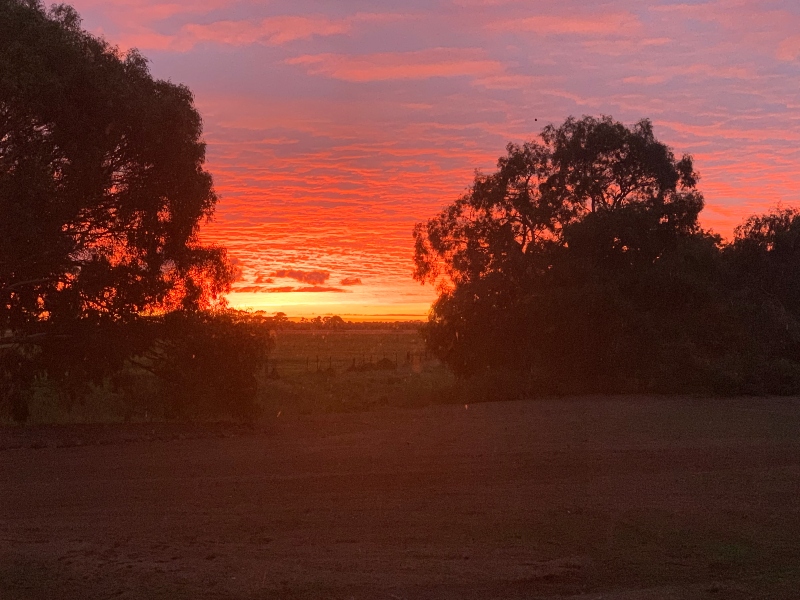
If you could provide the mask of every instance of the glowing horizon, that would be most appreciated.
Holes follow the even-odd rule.
[[[331,4],[300,0],[290,5],[221,0],[201,4],[147,0],[75,0],[86,28],[124,49],[136,47],[150,60],[153,75],[189,85],[205,123],[208,163],[221,199],[215,219],[202,230],[204,239],[226,245],[243,272],[229,299],[232,306],[300,316],[425,315],[436,291],[412,281],[412,227],[457,197],[471,182],[475,168],[489,173],[508,142],[529,141],[548,123],[561,123],[568,116],[608,114],[627,123],[650,117],[657,137],[680,154],[693,154],[707,203],[700,222],[727,237],[748,214],[800,200],[800,90],[800,6],[788,1],[728,0],[674,3],[615,0],[599,8],[576,0],[535,4],[510,0],[463,0],[397,3],[354,0]]]

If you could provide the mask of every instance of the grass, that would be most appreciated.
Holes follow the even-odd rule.
[[[264,381],[260,400],[266,415],[297,411],[304,414],[315,412],[345,412],[368,409],[379,405],[416,406],[428,404],[440,398],[453,382],[453,378],[443,365],[426,355],[422,338],[414,331],[378,330],[360,331],[280,331],[275,338],[275,347],[270,359],[269,371],[271,378]]]
[[[341,331],[287,330],[277,332],[274,339],[275,345],[270,358],[270,369],[276,368],[280,375],[293,376],[321,370],[332,369],[340,373],[352,367],[388,359],[399,367],[413,357],[416,362],[426,361],[423,340],[416,331],[402,330],[357,330]]]
[[[257,402],[264,418],[273,418],[279,414],[303,414],[365,410],[384,405],[399,406],[420,406],[442,401],[454,387],[454,378],[443,365],[426,354],[422,338],[415,330],[283,330],[274,333],[274,346],[260,382]],[[138,382],[129,396],[114,391],[110,383],[92,387],[86,396],[67,406],[53,385],[45,381],[39,383],[29,404],[29,424],[68,424],[163,420],[153,377],[140,371],[136,376]]]

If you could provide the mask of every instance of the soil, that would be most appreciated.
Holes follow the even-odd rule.
[[[170,599],[508,599],[569,597],[582,599],[797,598],[800,573],[800,399],[731,399],[586,397],[274,418],[260,427],[167,425],[75,426],[0,430],[0,596],[3,600],[123,598]]]

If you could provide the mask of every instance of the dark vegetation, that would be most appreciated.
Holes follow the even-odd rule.
[[[434,218],[416,227],[416,279],[441,286],[424,331],[428,348],[474,388],[513,389],[514,393],[607,393],[630,392],[744,394],[792,394],[800,392],[800,211],[783,208],[746,220],[728,243],[697,224],[703,201],[691,156],[675,157],[669,148],[655,139],[650,121],[644,120],[630,128],[609,118],[584,117],[544,128],[539,139],[521,146],[510,144],[493,175],[478,174],[468,192]]]
[[[44,385],[55,389],[67,406],[82,399],[94,387],[110,380],[130,394],[142,393],[139,376],[143,370],[159,377],[158,393],[167,416],[188,417],[227,416],[241,418],[252,415],[254,377],[269,347],[268,327],[222,310],[221,294],[228,290],[235,273],[222,248],[202,244],[197,237],[198,225],[212,215],[217,200],[209,173],[203,169],[205,155],[201,121],[188,88],[151,78],[144,58],[135,51],[125,54],[82,30],[75,9],[62,5],[46,10],[36,1],[0,0],[0,414],[25,422],[31,395]]]
[[[390,330],[417,331],[422,323],[416,320],[398,321],[356,321],[346,320],[337,315],[319,316],[310,318],[302,317],[292,320],[284,312],[279,312],[272,315],[258,309],[258,311],[247,312],[252,320],[269,323],[272,328],[277,331],[285,330],[290,331],[383,331]]]

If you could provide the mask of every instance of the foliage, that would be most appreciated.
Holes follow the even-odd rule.
[[[416,227],[416,279],[437,284],[441,294],[433,306],[425,330],[427,346],[463,378],[493,372],[516,373],[530,389],[545,393],[664,391],[668,392],[783,392],[800,389],[796,315],[800,294],[795,246],[800,220],[794,210],[748,219],[729,246],[700,228],[697,220],[704,203],[690,156],[676,159],[670,149],[655,139],[650,122],[642,120],[630,129],[610,118],[584,118],[545,128],[539,139],[521,146],[509,145],[494,174],[477,174],[469,191],[434,218]]]
[[[337,315],[319,316],[311,318],[301,317],[292,319],[283,312],[278,312],[271,316],[265,311],[260,310],[256,311],[248,311],[251,318],[271,323],[275,330],[303,330],[308,331],[323,330],[349,330],[353,331],[366,330],[398,330],[417,331],[422,323],[418,320],[398,321],[348,321]]]
[[[193,95],[187,87],[152,78],[145,58],[135,51],[124,53],[82,30],[77,13],[70,6],[58,5],[47,10],[36,0],[0,0],[0,332],[0,379],[5,407],[24,421],[25,396],[39,377],[56,384],[68,405],[123,366],[131,356],[142,354],[166,334],[184,340],[198,331],[189,315],[221,306],[235,274],[222,248],[200,243],[198,226],[212,215],[217,199],[210,174],[204,169],[205,153],[201,119],[193,105]],[[222,335],[210,322],[204,335]],[[174,320],[187,328],[183,334],[169,324]]]
[[[415,278],[421,281],[440,282],[446,286],[473,282],[499,272],[509,282],[518,283],[542,275],[565,248],[577,245],[586,258],[605,263],[610,259],[620,263],[651,259],[678,236],[698,230],[696,219],[704,199],[695,189],[697,179],[690,156],[677,161],[669,149],[654,138],[651,124],[646,120],[629,129],[607,117],[598,120],[588,117],[581,120],[570,118],[559,129],[549,125],[541,134],[541,140],[519,146],[509,143],[506,156],[499,159],[497,172],[490,175],[477,174],[471,190],[428,222],[416,226]]]
[[[392,329],[387,322],[382,330],[370,329],[273,329],[274,324],[245,312],[228,311],[203,314],[197,318],[172,318],[168,325],[163,317],[151,317],[147,321],[159,343],[126,363],[125,367],[99,383],[92,383],[72,399],[64,395],[64,383],[39,378],[29,399],[30,423],[155,422],[170,420],[270,420],[296,414],[369,410],[387,406],[417,406],[440,402],[471,402],[473,395],[456,386],[451,373],[438,361],[426,354],[419,332]],[[213,390],[234,389],[234,393],[215,396]],[[202,348],[201,356],[187,350],[189,345]],[[214,341],[223,335],[232,341],[244,337],[243,342]],[[259,360],[264,357],[265,345],[269,350],[268,362]],[[11,416],[0,414],[0,423]]]
[[[800,242],[800,210],[788,208],[780,208],[766,214],[752,216],[735,230],[735,237],[729,252],[733,265],[733,270],[746,280],[753,287],[765,294],[776,299],[789,311],[794,314],[800,312]]]
[[[225,312],[172,313],[159,320],[159,335],[152,347],[134,364],[147,369],[159,378],[165,418],[200,419],[217,418],[224,416],[242,420],[251,420],[257,416],[257,394],[260,374],[263,378],[267,358],[272,342],[268,325],[248,319],[240,313]]]
[[[216,203],[210,174],[203,169],[205,146],[201,139],[202,125],[188,88],[151,78],[144,58],[133,50],[126,55],[80,29],[80,19],[71,7],[61,5],[46,11],[36,1],[0,0],[0,241],[0,317],[4,330],[32,332],[67,326],[76,319],[95,322],[132,320],[145,311],[209,307],[230,282],[231,272],[222,249],[200,244],[196,236],[199,223],[210,216]]]

